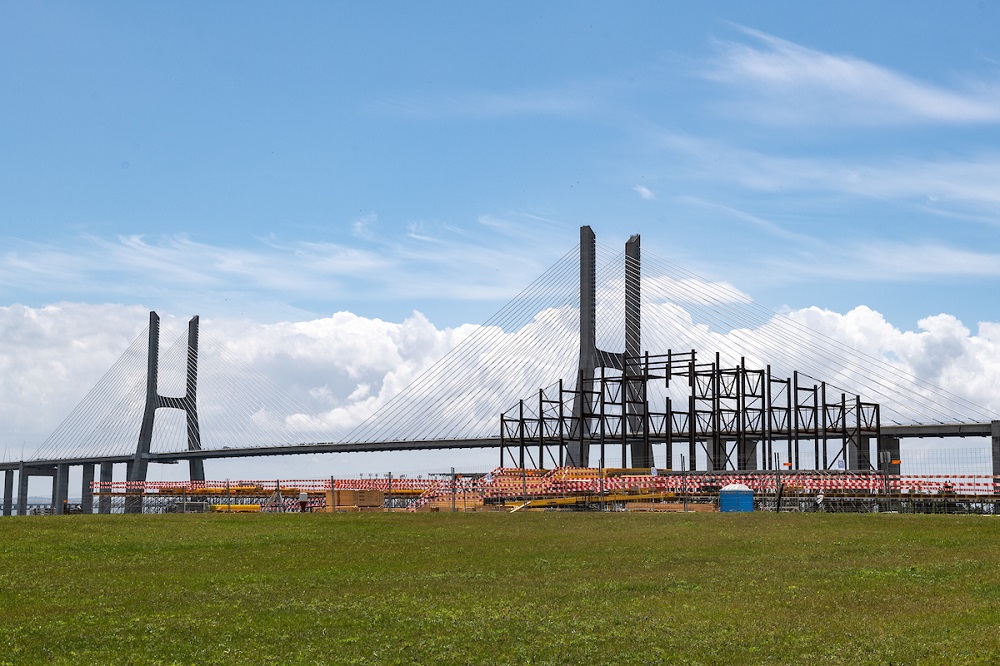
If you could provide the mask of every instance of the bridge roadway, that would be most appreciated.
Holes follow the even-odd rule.
[[[197,460],[303,454],[379,452],[484,448],[500,448],[501,439],[491,438],[447,439],[341,443],[327,442],[259,447],[208,449],[188,451],[148,453],[148,460],[153,463],[172,463],[189,460]],[[987,437],[995,435],[992,422],[929,424],[882,426],[880,432],[883,436],[900,438]],[[134,454],[123,455],[83,457],[63,459],[24,461],[24,467],[40,468],[56,465],[78,465],[108,463],[131,463],[135,458]],[[19,462],[0,462],[0,470],[19,470],[23,464]]]

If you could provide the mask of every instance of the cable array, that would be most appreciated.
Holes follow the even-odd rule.
[[[199,370],[199,410],[203,448],[247,448],[321,442],[335,442],[342,440],[342,434],[313,410],[301,403],[287,391],[241,358],[223,342],[202,332],[200,344],[202,352]]]
[[[198,366],[197,408],[203,449],[293,446],[305,442],[361,442],[466,439],[497,436],[499,415],[523,398],[527,409],[536,413],[540,386],[552,393],[561,379],[568,390],[575,386],[579,353],[579,250],[575,247],[344,438],[324,420],[238,356],[228,345],[201,333]],[[708,280],[646,251],[641,261],[640,335],[643,349],[655,354],[696,350],[699,362],[713,362],[718,352],[722,367],[771,368],[774,377],[797,376],[803,388],[825,382],[830,390],[881,404],[882,422],[900,424],[990,421],[999,415],[908,373],[899,362],[890,361],[809,328],[793,317],[769,310],[728,285]],[[36,452],[32,460],[127,455],[135,451],[146,398],[147,328]],[[596,243],[596,339],[598,348],[619,353],[624,347],[627,306],[625,295],[625,268],[632,259],[616,249]],[[159,357],[159,394],[184,400],[188,368],[187,337],[182,333]],[[157,409],[151,452],[169,452],[187,449],[187,419],[183,409]],[[685,402],[687,389],[676,384],[654,388],[647,396],[655,409],[668,398]]]
[[[182,408],[160,408],[156,410],[150,451],[154,453],[182,451],[188,449],[187,407],[198,413],[202,449],[247,448],[339,441],[342,436],[333,427],[231,351],[226,345],[201,332],[196,369],[188,356],[187,335],[185,331],[165,350],[161,348],[158,361],[158,395],[175,398]],[[135,453],[145,408],[148,336],[148,327],[126,350],[114,365],[35,452],[31,460],[50,460],[86,457],[125,456]],[[197,371],[197,396],[185,395],[188,371]]]
[[[30,460],[45,460],[117,454],[129,441],[133,452],[136,447],[145,399],[146,365],[146,350],[149,331],[147,327],[129,346],[112,366],[54,431],[36,450]]]
[[[425,440],[492,437],[497,434],[499,414],[518,396],[528,394],[560,378],[574,383],[579,350],[577,341],[579,326],[579,247],[571,250],[448,353],[346,436],[349,442]],[[598,261],[610,260],[599,255]]]
[[[947,391],[909,373],[898,363],[891,362],[812,329],[791,317],[765,308],[728,285],[710,281],[650,253],[645,253],[642,260],[643,277],[642,286],[643,347],[652,351],[670,348],[680,351],[696,349],[704,360],[711,360],[708,355],[718,351],[724,366],[734,367],[745,357],[748,367],[764,368],[768,363],[776,376],[791,377],[797,370],[802,386],[824,382],[838,391],[881,404],[882,421],[899,424],[973,422],[997,419],[997,414],[963,397]]]

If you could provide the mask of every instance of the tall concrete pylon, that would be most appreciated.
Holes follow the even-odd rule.
[[[621,370],[626,379],[623,384],[624,400],[627,407],[629,435],[634,437],[631,449],[632,467],[648,467],[652,465],[651,446],[643,440],[641,431],[645,410],[643,388],[641,352],[641,295],[640,235],[633,235],[625,245],[625,301],[624,330],[625,348],[623,353],[609,352],[598,349],[596,342],[596,237],[589,225],[580,228],[580,325],[579,338],[580,350],[576,390],[573,407],[570,438],[567,447],[567,466],[589,467],[589,452],[592,435],[589,428],[588,415],[594,414],[595,370],[601,367]]]
[[[185,393],[183,397],[161,396],[158,391],[159,347],[159,317],[155,311],[150,311],[149,327],[146,400],[141,429],[133,462],[129,465],[128,482],[144,482],[147,476],[148,460],[152,439],[156,410],[162,408],[178,409],[185,412],[188,450],[201,450],[200,429],[197,410],[197,383],[199,332],[199,317],[195,316],[189,322],[188,330]],[[203,460],[190,460],[190,480],[205,480]],[[141,496],[136,498],[126,498],[126,513],[141,513]]]
[[[628,434],[632,439],[631,450],[631,466],[638,468],[653,467],[652,445],[643,435],[647,407],[645,403],[645,366],[641,348],[641,279],[640,238],[637,234],[630,237],[625,247],[625,328],[624,335],[625,347],[622,367],[625,378],[624,387],[624,404],[626,409]]]
[[[579,338],[580,349],[576,390],[572,414],[570,440],[567,446],[567,466],[589,467],[590,434],[588,416],[593,413],[592,396],[595,369],[597,365],[596,330],[596,237],[590,226],[581,226],[580,231]]]

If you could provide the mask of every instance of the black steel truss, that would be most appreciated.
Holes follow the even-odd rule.
[[[653,444],[665,444],[665,470],[672,466],[674,447],[679,445],[689,461],[688,469],[694,469],[699,450],[704,451],[708,470],[774,469],[777,454],[784,453],[787,468],[802,469],[800,454],[804,446],[812,445],[816,469],[831,469],[841,461],[845,469],[870,469],[868,441],[880,435],[879,405],[842,392],[834,398],[827,382],[810,383],[811,379],[797,372],[790,378],[773,377],[770,365],[763,369],[748,368],[744,358],[735,367],[723,367],[718,352],[707,361],[699,359],[696,350],[628,358],[614,367],[600,367],[598,375],[581,387],[565,388],[563,382],[538,392],[537,400],[523,400],[500,416],[501,467],[507,459],[521,467],[564,466],[568,444],[582,436],[585,446],[600,446],[600,466],[605,466],[609,446],[621,446],[621,466],[643,451],[645,460],[654,460]],[[655,383],[685,387],[686,401],[665,397],[660,411],[648,400]],[[578,416],[573,416],[573,401],[590,407]],[[576,400],[581,394],[590,399]]]

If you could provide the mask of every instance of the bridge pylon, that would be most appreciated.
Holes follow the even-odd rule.
[[[156,311],[151,311],[149,317],[149,329],[147,367],[146,398],[143,418],[134,458],[128,467],[128,482],[142,482],[146,481],[156,410],[162,408],[182,409],[186,415],[187,450],[202,450],[197,405],[198,350],[199,346],[199,317],[195,316],[188,322],[187,357],[185,392],[184,397],[162,396],[158,391],[159,353],[159,337],[160,321]],[[190,460],[190,480],[205,480],[203,460]],[[142,497],[128,497],[125,508],[126,513],[142,513]]]
[[[640,238],[638,234],[631,236],[625,246],[624,351],[620,353],[598,349],[596,341],[596,237],[589,225],[580,228],[580,274],[579,295],[580,303],[579,340],[580,350],[575,397],[572,410],[570,437],[566,449],[566,465],[585,467],[590,466],[589,451],[594,433],[590,432],[590,418],[594,413],[593,397],[599,394],[595,380],[596,371],[605,367],[621,371],[624,379],[623,405],[626,412],[625,426],[631,441],[631,457],[633,467],[651,467],[653,458],[651,444],[643,434],[643,416],[646,411],[641,346],[641,283]]]

